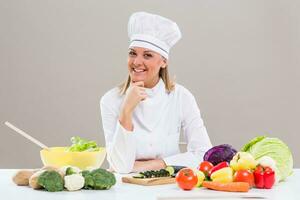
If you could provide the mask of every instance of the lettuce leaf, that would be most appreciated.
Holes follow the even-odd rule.
[[[95,141],[91,141],[83,139],[77,136],[71,138],[72,145],[66,150],[70,152],[74,152],[91,151],[99,151],[99,149],[100,149]]]

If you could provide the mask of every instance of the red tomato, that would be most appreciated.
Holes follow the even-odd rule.
[[[255,185],[255,182],[253,173],[247,170],[240,170],[236,171],[233,178],[234,182],[245,182],[249,183],[249,186],[252,187]]]
[[[208,175],[210,170],[214,167],[213,164],[208,161],[204,161],[202,162],[201,162],[198,168],[198,170],[202,171],[207,177]]]
[[[176,177],[176,181],[179,187],[184,190],[190,190],[194,188],[198,181],[197,175],[196,174],[192,169],[188,168],[183,168],[177,173]]]

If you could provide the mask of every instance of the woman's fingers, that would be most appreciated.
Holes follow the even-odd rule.
[[[134,89],[139,92],[144,91],[145,91],[144,84],[144,82],[142,81],[138,81],[140,82],[132,82],[131,87],[135,87],[134,86],[136,87]]]
[[[142,81],[139,81],[135,82],[131,82],[130,86],[132,91],[132,94],[134,94],[138,97],[139,101],[144,100],[147,98],[147,93],[145,92],[146,88],[144,88],[144,82]]]
[[[144,90],[139,90],[139,94],[142,95],[147,95],[146,91]]]
[[[141,100],[145,100],[147,97],[147,92],[146,94],[145,90],[140,90],[139,95],[141,99]]]
[[[147,94],[141,94],[140,96],[142,101],[146,99],[147,98]]]
[[[147,98],[147,94],[144,87],[144,83],[143,81],[139,81],[137,82],[131,82],[128,91],[126,94],[123,104],[123,109],[129,110],[131,112],[134,110],[139,103]]]
[[[144,82],[142,81],[139,81],[135,82],[131,82],[131,85],[140,86],[140,87],[144,87]]]

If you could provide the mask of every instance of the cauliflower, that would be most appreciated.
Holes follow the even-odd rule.
[[[274,170],[275,170],[276,164],[275,160],[268,156],[264,156],[262,157],[257,160],[260,165],[264,167],[269,167],[273,169]]]
[[[71,174],[73,175],[68,175],[64,177],[64,182],[65,182],[64,186],[67,190],[72,191],[81,190],[79,189],[83,188],[85,181],[84,177],[80,174]]]

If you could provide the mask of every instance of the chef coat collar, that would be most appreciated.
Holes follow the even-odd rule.
[[[148,97],[152,97],[164,90],[165,90],[165,86],[164,81],[160,78],[158,83],[152,88],[146,88],[145,90],[148,96]]]

